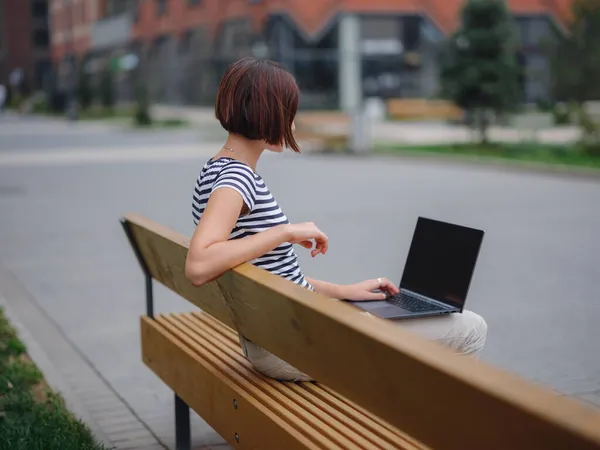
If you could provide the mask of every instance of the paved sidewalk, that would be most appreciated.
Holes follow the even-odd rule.
[[[461,125],[452,125],[441,122],[398,122],[386,121],[373,125],[371,132],[374,143],[384,144],[418,145],[428,145],[477,142],[478,136],[472,129]],[[579,128],[574,126],[565,126],[542,129],[535,133],[531,130],[520,130],[513,128],[491,126],[489,132],[490,140],[496,142],[519,142],[531,140],[535,137],[538,142],[557,144],[569,144],[579,139],[580,133]],[[221,127],[214,115],[214,109],[207,107],[184,107],[165,105],[156,105],[153,110],[157,117],[179,117],[187,120],[197,126],[207,129]],[[328,124],[324,124],[323,128],[329,129],[333,132],[347,132],[349,124],[338,120],[333,120]]]

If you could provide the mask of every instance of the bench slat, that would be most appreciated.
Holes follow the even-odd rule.
[[[384,427],[377,422],[378,419],[372,417],[366,412],[361,412],[333,395],[328,393],[323,386],[313,383],[302,383],[298,384],[284,383],[311,402],[323,401],[319,404],[339,420],[345,422],[358,433],[363,435],[377,445],[387,445],[392,444],[396,446],[400,445],[407,449],[423,449],[424,447],[409,437],[404,435],[398,430]],[[198,327],[206,327],[212,338],[229,347],[243,358],[243,364],[251,367],[249,362],[242,355],[237,336],[234,332],[206,314],[200,313],[193,313],[188,316],[193,319]],[[266,378],[263,380],[273,383],[279,383]],[[332,412],[332,408],[340,412],[338,413]],[[372,432],[364,435],[366,431]],[[209,330],[220,330],[213,332]]]
[[[143,360],[148,366],[187,403],[197,412],[226,440],[240,449],[249,449],[264,448],[264,437],[268,436],[273,449],[290,449],[294,450],[307,449],[316,450],[329,448],[325,445],[318,445],[284,421],[270,408],[259,402],[228,379],[223,377],[222,367],[216,367],[188,348],[182,346],[179,340],[164,327],[144,316],[141,321]],[[236,431],[240,437],[240,442],[236,443],[234,437]],[[232,399],[237,400],[238,408],[233,408]]]
[[[286,408],[287,414],[283,418],[293,426],[297,425],[299,419],[304,420],[313,432],[320,431],[328,439],[333,439],[337,443],[330,442],[326,444],[326,448],[363,449],[395,449],[416,450],[424,447],[411,445],[403,438],[386,430],[379,435],[362,426],[360,422],[353,423],[351,419],[332,408],[333,414],[326,413],[327,405],[318,397],[300,387],[314,384],[310,383],[283,383],[262,376],[253,370],[248,360],[241,354],[239,346],[228,336],[223,336],[208,324],[215,319],[210,319],[203,314],[172,314],[170,315],[161,315],[156,318],[158,324],[165,327],[172,333],[178,333],[179,337],[207,359],[215,357],[224,363],[247,381],[247,384],[237,379],[235,383],[243,389],[251,390],[250,383],[262,392],[256,397],[261,403],[271,406],[261,398],[266,395]],[[331,428],[340,433],[337,437],[332,435]],[[314,404],[320,402],[323,410],[316,408]],[[230,330],[226,328],[225,333],[230,334]],[[226,376],[230,377],[232,373],[228,372]],[[301,398],[305,403],[297,401]]]
[[[350,415],[343,414],[338,410],[326,403],[318,397],[313,395],[307,390],[300,386],[292,384],[288,387],[307,402],[313,405],[325,414],[334,418],[346,427],[359,435],[363,438],[359,443],[367,449],[372,449],[374,445],[383,448],[389,448],[396,447],[391,443],[374,434],[369,430],[362,427],[352,419]],[[365,438],[368,442],[364,442]]]
[[[225,352],[223,348],[212,347],[211,353],[233,369],[245,380],[244,386],[253,385],[265,394],[286,407],[289,412],[287,418],[292,423],[297,423],[299,419],[305,421],[314,431],[318,431],[336,443],[342,448],[352,448],[368,450],[373,448],[373,443],[346,429],[339,423],[321,412],[289,391],[288,384],[279,382],[262,377],[252,369],[247,359],[242,356],[236,348]],[[208,341],[212,338],[204,329],[196,326],[192,323],[190,327],[185,316],[171,317],[164,317],[176,326],[183,324],[185,325],[179,329],[197,342],[201,340]],[[233,360],[237,364],[232,364]]]
[[[366,428],[381,436],[387,436],[388,441],[392,441],[398,438],[404,440],[406,448],[415,449],[426,449],[423,445],[388,424],[384,424],[379,418],[373,416],[362,408],[346,399],[328,388],[320,384],[316,385],[311,383],[302,384],[302,387],[312,394],[320,398],[330,405],[349,417]]]
[[[386,321],[364,315],[355,308],[308,291],[281,278],[246,264],[227,272],[216,281],[196,290],[183,276],[187,239],[146,219],[132,216],[130,220],[143,257],[147,262],[153,276],[227,325],[325,384],[358,405],[433,448],[459,450],[466,448],[509,449],[539,448],[561,450],[565,448],[600,449],[600,414],[591,407],[556,394],[474,360],[458,357],[437,345],[391,325]]]
[[[343,448],[334,441],[330,439],[328,435],[316,433],[312,425],[300,420],[290,412],[287,403],[276,395],[268,395],[259,387],[254,383],[248,383],[247,377],[241,374],[231,367],[229,361],[226,363],[210,352],[210,347],[205,339],[195,339],[190,336],[176,327],[176,325],[171,323],[168,317],[163,317],[158,319],[159,323],[180,340],[212,364],[221,370],[221,376],[227,378],[237,386],[237,390],[247,392],[254,400],[258,402],[269,410],[274,411],[279,418],[288,425],[312,441],[321,448],[330,448],[339,449]]]

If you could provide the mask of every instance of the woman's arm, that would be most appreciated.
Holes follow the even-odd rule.
[[[211,194],[205,210],[191,240],[187,257],[185,270],[186,276],[194,285],[199,286],[219,276],[229,269],[259,257],[285,242],[298,243],[307,248],[313,248],[313,239],[316,243],[312,256],[327,252],[327,237],[312,223],[288,225],[280,225],[263,232],[243,238],[229,241],[229,236],[237,221],[244,205],[243,200],[239,193],[232,189],[224,188],[215,191]]]
[[[320,293],[329,297],[340,299],[346,299],[344,292],[346,286],[332,283],[320,280],[313,279],[308,277],[305,277],[308,282],[314,287],[316,291]]]
[[[327,282],[306,277],[307,281],[314,287],[316,291],[330,297],[338,299],[359,301],[364,300],[383,300],[389,295],[397,294],[399,291],[398,287],[394,285],[386,278],[366,280],[362,282],[348,285],[341,285]],[[382,292],[372,292],[379,289]]]

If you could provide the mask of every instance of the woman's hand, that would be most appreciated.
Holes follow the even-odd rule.
[[[374,301],[386,299],[387,295],[394,295],[399,293],[399,288],[388,280],[387,278],[382,278],[378,279],[374,279],[366,280],[362,282],[350,285],[342,286],[343,300],[356,300],[354,301],[369,300]],[[383,292],[372,292],[377,289]]]
[[[328,237],[312,222],[304,222],[306,223],[292,224],[285,225],[289,237],[288,242],[294,244],[298,244],[307,249],[312,250],[311,254],[313,258],[320,253],[325,255],[328,249]]]

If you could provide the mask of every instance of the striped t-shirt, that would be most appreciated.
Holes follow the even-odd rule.
[[[253,235],[278,225],[290,223],[275,200],[262,178],[247,165],[235,159],[223,157],[216,160],[209,160],[202,169],[197,179],[193,197],[193,221],[197,225],[204,211],[211,193],[220,188],[232,188],[240,194],[248,210],[247,214],[240,216],[228,239],[238,239]],[[283,243],[274,249],[250,262],[254,265],[309,289],[313,289],[311,285],[307,282],[300,268],[297,256],[291,243]]]

